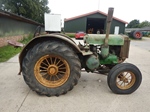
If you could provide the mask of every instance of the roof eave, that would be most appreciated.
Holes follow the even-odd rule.
[[[95,11],[88,13],[77,16],[71,18],[65,19],[64,20],[65,22],[76,19],[90,15],[97,13],[99,13],[105,16],[107,16],[107,14],[101,11],[97,10],[98,11]],[[127,22],[115,17],[112,18],[114,19],[121,22],[125,24],[128,24],[128,22]]]

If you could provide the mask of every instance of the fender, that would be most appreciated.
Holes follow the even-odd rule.
[[[77,53],[81,54],[82,55],[86,55],[82,53],[82,52],[76,43],[69,37],[63,34],[58,33],[54,33],[52,34],[41,35],[34,38],[24,47],[19,56],[19,60],[20,68],[19,74],[20,76],[22,69],[22,65],[21,67],[24,58],[29,50],[35,46],[37,44],[45,41],[54,40],[60,41],[65,43],[71,47],[69,48],[71,48]]]

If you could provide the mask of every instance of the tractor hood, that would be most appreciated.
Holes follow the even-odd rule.
[[[87,34],[84,38],[84,42],[88,44],[95,44],[100,45],[104,44],[104,42],[106,35],[104,34]],[[124,36],[122,35],[109,35],[108,44],[109,45],[123,45],[124,43]]]

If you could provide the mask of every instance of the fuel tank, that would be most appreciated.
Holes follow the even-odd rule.
[[[91,45],[95,44],[99,45],[103,45],[104,43],[104,42],[106,35],[104,34],[87,34],[84,38],[84,42]],[[108,44],[109,45],[124,45],[124,37],[125,39],[124,35],[109,35]]]

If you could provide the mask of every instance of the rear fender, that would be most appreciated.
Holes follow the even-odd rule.
[[[20,54],[19,57],[20,70],[19,74],[21,74],[22,69],[22,65],[21,67],[24,58],[29,50],[35,46],[37,44],[45,41],[54,40],[63,42],[69,46],[77,53],[82,54],[81,50],[80,49],[75,42],[71,39],[69,39],[71,38],[63,34],[58,34],[54,33],[56,34],[49,34],[37,36],[37,37],[32,39],[23,49]]]

